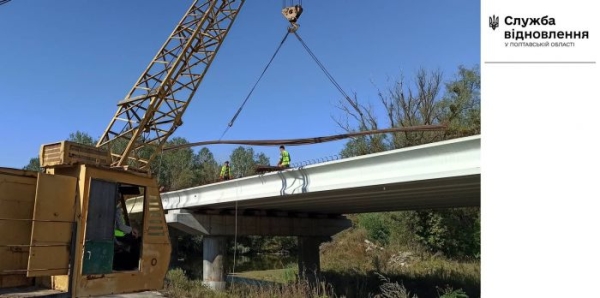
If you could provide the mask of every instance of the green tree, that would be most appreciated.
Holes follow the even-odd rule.
[[[246,176],[253,175],[254,173],[255,166],[261,164],[270,164],[270,160],[265,154],[261,153],[255,154],[254,149],[250,147],[246,148],[240,146],[234,150],[230,156],[230,161],[231,169],[233,177],[238,178]]]
[[[270,163],[270,158],[265,155],[264,153],[260,152],[261,153],[257,153],[254,157],[255,165],[269,165]]]
[[[364,228],[367,232],[370,239],[378,242],[382,244],[387,244],[389,243],[391,231],[389,222],[386,217],[381,214],[375,213],[363,213],[358,216],[358,225]]]
[[[88,133],[82,132],[78,130],[74,133],[71,133],[69,136],[68,141],[70,141],[82,144],[94,146],[96,145],[97,141],[92,138]]]
[[[456,78],[450,82],[446,84],[446,95],[439,104],[439,108],[441,111],[441,116],[450,127],[444,134],[444,139],[473,135],[481,133],[481,114],[480,97],[481,81],[479,69],[475,67],[470,69],[460,66]]]
[[[195,172],[197,179],[198,184],[201,185],[212,183],[216,181],[218,177],[220,172],[220,168],[211,151],[207,148],[203,147],[198,153],[195,157],[195,164],[197,168]]]
[[[403,214],[408,220],[409,229],[413,232],[417,241],[433,252],[441,252],[450,257],[456,257],[460,258],[469,257],[478,257],[480,252],[480,208],[450,208],[452,209],[424,210],[407,212]]]
[[[372,130],[384,127],[405,127],[421,125],[434,125],[445,124],[449,128],[444,131],[401,132],[384,135],[377,135],[355,138],[347,142],[341,153],[344,157],[354,156],[434,142],[459,137],[477,134],[481,133],[480,104],[480,92],[481,84],[479,66],[468,68],[459,65],[458,71],[454,78],[446,83],[442,81],[443,76],[441,71],[427,71],[423,69],[418,70],[413,81],[413,86],[408,85],[403,75],[390,87],[385,90],[378,89],[378,100],[382,107],[382,114],[386,115],[383,121],[376,118],[376,110],[372,104],[364,105],[359,101],[356,94],[351,104],[341,101],[338,107],[342,112],[342,120],[336,120],[337,124],[347,132]]]
[[[42,168],[41,170],[40,164],[39,157],[33,157],[35,158],[31,158],[28,164],[23,169],[25,170],[41,172]]]
[[[197,176],[195,172],[198,166],[194,157],[194,152],[190,147],[166,152],[162,153],[153,160],[152,165],[152,169],[158,178],[158,183],[168,189],[173,190],[191,187],[197,185]],[[166,146],[171,146],[187,144],[189,143],[185,138],[177,137],[167,142]]]

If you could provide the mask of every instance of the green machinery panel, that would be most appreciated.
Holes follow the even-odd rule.
[[[117,195],[117,184],[113,182],[100,180],[92,178],[89,198],[84,251],[82,274],[86,275],[91,274],[103,274],[112,273],[114,253],[114,220]]]
[[[112,273],[114,249],[114,244],[113,240],[109,241],[86,241],[84,249],[84,256],[82,272],[83,275],[94,274],[107,274]]]

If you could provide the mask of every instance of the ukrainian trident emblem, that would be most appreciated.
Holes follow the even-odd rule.
[[[494,31],[499,25],[499,16],[498,16],[492,15],[494,16],[489,17],[489,27],[491,27]]]

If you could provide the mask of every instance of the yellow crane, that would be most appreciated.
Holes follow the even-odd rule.
[[[117,111],[95,147],[64,141],[40,146],[40,162],[43,172],[37,172],[5,168],[0,168],[0,297],[38,297],[46,295],[73,297],[84,297],[162,289],[170,258],[171,246],[157,183],[150,170],[151,161],[158,156],[168,139],[182,123],[182,116],[203,79],[245,1],[241,0],[195,0],[126,97],[118,103]],[[139,237],[130,244],[117,240],[115,228],[121,212],[125,224],[139,232]],[[291,31],[298,27],[294,24],[302,12],[301,5],[292,5],[283,9],[282,13],[292,24]],[[126,203],[131,197],[143,202],[142,213],[134,215],[127,214]]]

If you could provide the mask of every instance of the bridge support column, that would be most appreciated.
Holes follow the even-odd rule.
[[[226,285],[226,243],[227,238],[224,236],[205,236],[203,239],[203,283],[214,290],[220,291],[225,289]]]
[[[169,234],[169,238],[171,245],[172,249],[171,252],[169,268],[174,268],[178,261],[179,248],[178,241],[178,237],[181,232],[180,233],[177,229],[170,227],[168,227]]]
[[[298,237],[298,255],[299,277],[302,278],[306,278],[310,284],[316,284],[317,279],[320,274],[320,256],[319,247],[322,242],[330,241],[330,237]]]

